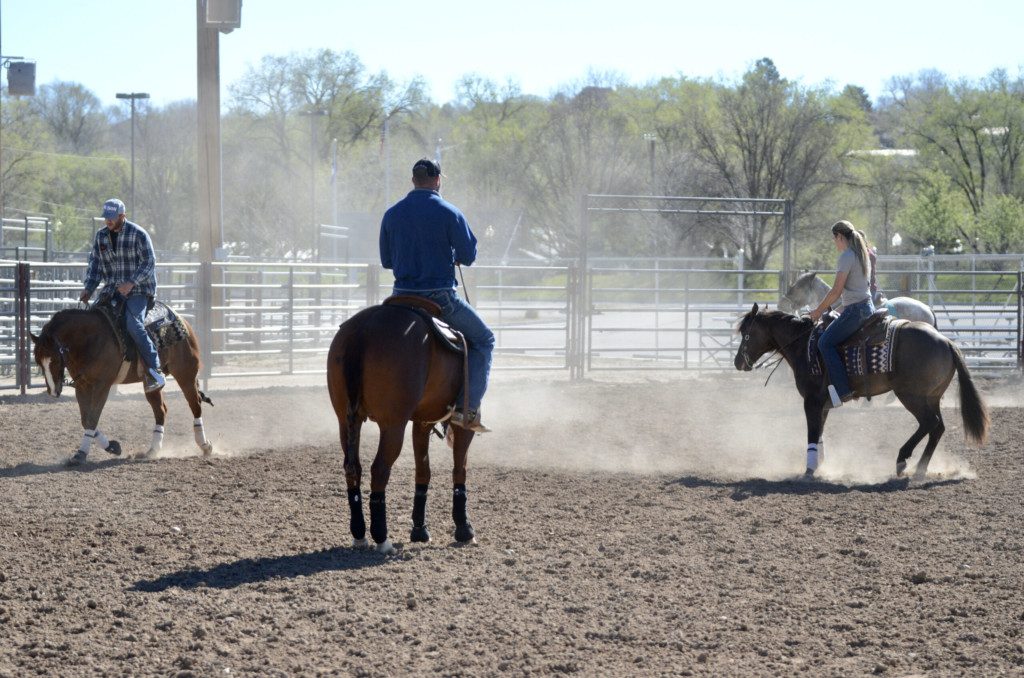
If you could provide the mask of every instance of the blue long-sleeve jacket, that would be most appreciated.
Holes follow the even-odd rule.
[[[408,291],[419,292],[454,289],[457,285],[454,268],[456,262],[469,266],[475,261],[477,253],[477,240],[460,210],[440,197],[437,192],[427,189],[415,189],[385,212],[380,229],[380,256],[383,267],[394,271],[396,291]]]

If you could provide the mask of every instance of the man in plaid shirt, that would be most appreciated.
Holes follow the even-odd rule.
[[[156,294],[155,255],[150,235],[137,224],[126,220],[124,203],[115,198],[104,203],[103,215],[107,225],[95,234],[80,302],[86,303],[100,283],[104,283],[104,295],[119,297],[124,302],[127,328],[138,349],[139,355],[148,368],[144,377],[144,390],[148,393],[161,389],[166,383],[161,373],[158,353],[144,326],[144,320],[150,301]]]

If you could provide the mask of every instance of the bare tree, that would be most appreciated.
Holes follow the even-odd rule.
[[[80,84],[62,81],[55,81],[40,87],[36,96],[31,99],[32,110],[40,117],[52,135],[60,151],[78,154],[89,154],[94,152],[101,146],[109,121],[100,101],[93,93]]]
[[[692,119],[693,151],[702,168],[698,189],[711,195],[747,198],[789,198],[796,213],[810,209],[828,197],[836,185],[841,173],[841,160],[846,151],[839,133],[839,124],[832,116],[827,95],[821,92],[803,89],[781,77],[770,59],[760,59],[735,88],[722,85],[714,87],[714,95],[699,105]],[[746,261],[752,268],[764,268],[770,257],[783,242],[783,220],[775,217],[747,216],[733,219],[718,231],[730,238],[734,247],[744,249]]]

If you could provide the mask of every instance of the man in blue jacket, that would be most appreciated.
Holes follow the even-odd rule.
[[[165,380],[161,373],[158,353],[144,326],[144,320],[150,301],[156,294],[155,253],[150,236],[144,229],[126,219],[124,202],[112,198],[104,204],[103,213],[105,228],[99,230],[95,235],[80,300],[85,304],[102,281],[105,285],[104,294],[119,296],[124,301],[127,328],[147,369],[143,379],[145,392],[149,393],[163,388]]]
[[[481,423],[480,406],[487,387],[495,336],[475,310],[456,293],[455,264],[471,265],[477,257],[477,241],[461,211],[440,197],[441,173],[439,164],[424,157],[414,164],[412,172],[413,191],[387,210],[382,220],[380,235],[380,254],[383,268],[392,269],[395,277],[394,293],[418,295],[432,300],[441,307],[443,320],[464,334],[468,345],[469,387],[468,400],[469,412],[456,409],[451,419],[452,423],[476,432],[485,432],[490,430]],[[458,404],[463,403],[463,394],[459,394]]]

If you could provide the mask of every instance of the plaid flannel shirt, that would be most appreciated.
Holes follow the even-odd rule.
[[[136,224],[126,220],[117,240],[116,248],[112,246],[109,230],[105,227],[96,232],[84,284],[85,290],[91,294],[102,281],[105,286],[115,286],[129,281],[135,285],[130,295],[142,294],[155,297],[156,289],[155,264],[155,254],[150,236],[147,232]]]

